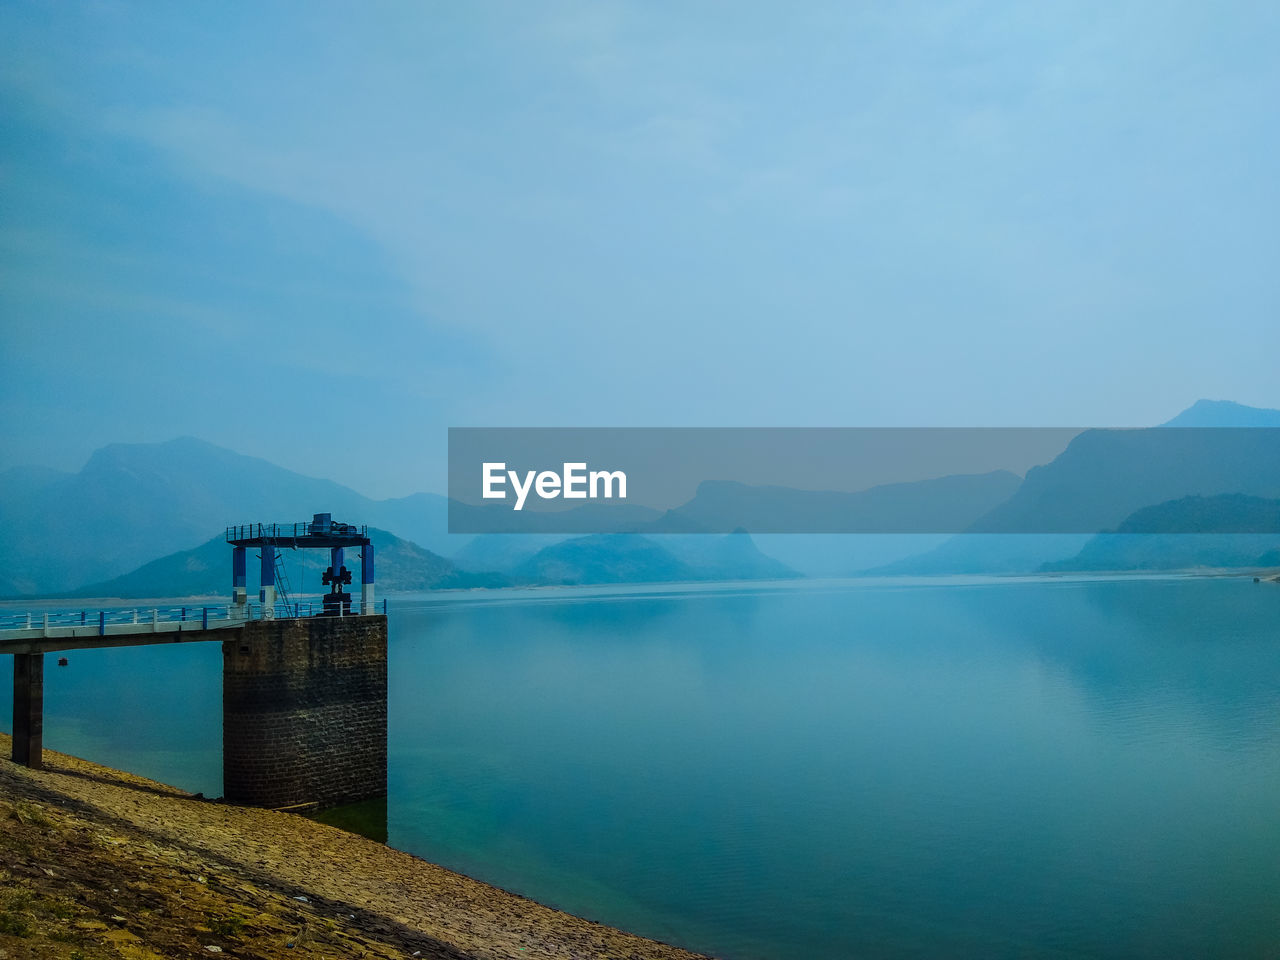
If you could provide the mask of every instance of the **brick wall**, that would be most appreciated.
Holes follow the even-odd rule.
[[[314,802],[326,807],[387,795],[387,621],[383,615],[251,622],[223,645],[223,740],[224,792],[229,802],[276,808]]]

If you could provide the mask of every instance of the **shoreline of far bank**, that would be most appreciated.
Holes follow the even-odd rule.
[[[590,583],[549,583],[483,587],[444,588],[412,591],[385,591],[379,595],[395,601],[448,603],[463,600],[481,602],[487,599],[509,600],[515,597],[554,597],[581,591],[611,595],[660,590],[699,591],[709,588],[752,588],[783,590],[844,583],[853,584],[943,585],[954,582],[1080,581],[1255,578],[1264,582],[1280,582],[1280,567],[1214,567],[1201,566],[1163,569],[1149,568],[1054,571],[1027,571],[909,574],[870,574],[763,579],[628,581]],[[230,603],[226,595],[198,595],[166,597],[73,597],[57,594],[0,596],[0,607],[14,608],[49,602],[63,608],[99,607],[128,610],[133,608],[172,607],[180,604],[215,607]],[[310,593],[301,596],[316,602],[323,594]]]
[[[203,800],[175,788],[46,749],[44,770],[34,771],[0,759],[0,860],[0,944],[12,960],[30,957],[141,958],[224,955],[272,960],[303,955],[384,958],[415,956],[443,960],[497,960],[534,957],[633,960],[705,960],[702,955],[564,913],[359,836],[298,815]],[[12,738],[0,733],[0,752],[7,759]]]
[[[861,586],[933,586],[1071,581],[1090,582],[1145,580],[1241,579],[1280,583],[1280,568],[1197,567],[1162,570],[1154,569],[985,573],[907,574],[852,576],[820,576],[782,579],[651,581],[457,588],[389,593],[382,595],[393,604],[400,602],[437,604],[499,602],[526,599],[557,599],[579,595],[621,596],[660,592],[686,593],[713,590],[802,590],[842,584]],[[0,596],[0,609],[33,609],[32,604],[55,603],[58,609],[149,610],[153,608],[171,608],[179,605],[216,607],[229,605],[226,597],[201,596],[128,598],[110,597],[75,598],[75,602],[63,597],[32,596]],[[317,600],[322,594],[307,594],[308,599]]]

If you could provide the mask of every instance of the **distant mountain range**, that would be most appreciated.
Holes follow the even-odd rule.
[[[1142,568],[1157,562],[1161,549],[1156,538],[1139,548],[1137,538],[1121,552],[1107,534],[1083,534],[1079,532],[1115,530],[1142,517],[1158,517],[1162,528],[1145,532],[1144,536],[1180,536],[1195,525],[1186,505],[1145,516],[1141,511],[1187,498],[1239,495],[1268,499],[1280,497],[1280,439],[1256,428],[1280,428],[1280,412],[1203,399],[1162,426],[1176,429],[1092,430],[1082,432],[1050,463],[1031,469],[1014,495],[974,523],[969,530],[921,554],[867,569],[873,575],[926,575],[968,573],[1005,573],[1076,569],[1136,569],[1135,549],[1149,554]],[[1226,539],[1215,552],[1196,534],[1170,554],[1169,569],[1191,566],[1230,566],[1263,552],[1240,543],[1228,549]],[[1238,512],[1232,519],[1236,530],[1257,530],[1257,517]],[[1089,552],[1083,560],[1075,559],[1083,549]],[[1063,531],[1031,533],[1026,530]]]
[[[784,579],[798,577],[797,573],[779,562],[762,554],[745,530],[733,534],[684,537],[665,537],[660,540],[636,534],[603,534],[571,539],[546,547],[519,565],[514,574],[516,582],[551,584],[587,584],[752,579]]]
[[[156,444],[114,444],[97,451],[77,474],[26,466],[0,472],[0,527],[5,531],[9,562],[0,572],[0,595],[98,592],[114,595],[226,593],[226,550],[219,533],[228,522],[307,520],[317,510],[376,528],[383,590],[496,585],[503,583],[579,583],[641,580],[782,578],[804,572],[850,574],[857,565],[882,573],[1028,572],[1039,569],[1135,569],[1176,562],[1180,566],[1252,564],[1280,549],[1263,535],[1248,544],[1224,528],[1257,530],[1267,501],[1280,500],[1280,446],[1262,442],[1255,451],[1216,441],[1211,431],[1170,430],[1084,431],[1053,461],[1028,471],[1025,480],[1006,472],[880,486],[856,493],[828,493],[718,482],[703,483],[691,501],[663,515],[636,507],[629,536],[449,535],[447,499],[428,493],[376,501],[331,481],[313,478],[191,438]],[[722,537],[697,531],[726,527],[733,516],[788,518],[803,526],[826,517],[841,512],[856,529],[928,528],[931,518],[969,516],[973,533],[938,544],[930,537],[766,537],[786,563],[765,554],[745,531]],[[1280,413],[1221,401],[1200,401],[1164,425],[1168,427],[1280,427]],[[1184,543],[1158,539],[1191,522],[1194,509],[1219,526]],[[1069,530],[1116,530],[1105,536],[1013,534],[1025,525],[1045,527],[1047,518]],[[902,557],[917,542],[936,545],[914,556]]]
[[[1133,513],[1112,532],[1092,537],[1075,556],[1041,565],[1044,571],[1140,570],[1276,566],[1280,550],[1280,500],[1230,494],[1210,497],[1192,496],[1144,508]],[[1197,533],[1169,533],[1194,529]]]
[[[441,589],[469,589],[524,585],[558,585],[793,578],[799,574],[759,552],[748,534],[655,540],[638,534],[599,535],[565,539],[539,549],[508,573],[467,571],[440,556],[382,530],[371,528],[369,534],[376,552],[377,578],[379,592],[413,592]],[[143,565],[125,575],[56,594],[58,598],[100,598],[129,599],[228,596],[230,551],[222,535],[193,549],[176,552]],[[321,574],[330,562],[327,550],[282,551],[292,591],[297,595],[322,593]],[[359,553],[350,549],[345,562],[359,584]],[[259,568],[252,560],[247,576],[251,587],[259,582]],[[674,543],[678,539],[698,542]]]
[[[1212,496],[1235,493],[1263,497],[1280,497],[1280,429],[1230,428],[1087,430],[1075,437],[1060,455],[1046,465],[1031,468],[1015,493],[972,525],[967,533],[1091,533],[1112,529],[1142,508],[1190,496]]]
[[[870,565],[861,572],[871,576],[935,576],[965,574],[1005,575],[1040,571],[1046,564],[1072,556],[1089,542],[1091,534],[987,534],[975,533],[957,535],[922,553],[881,564]]]
[[[0,573],[0,594],[60,592],[120,575],[154,558],[199,546],[229,523],[308,520],[317,510],[387,529],[442,554],[462,546],[470,537],[449,538],[444,498],[430,493],[376,502],[332,481],[313,478],[190,437],[158,444],[113,444],[94,453],[81,471],[71,474],[37,468],[20,468],[0,474],[0,529],[4,529],[12,560]]]
[[[761,551],[752,536],[742,529],[730,535],[604,534],[575,538],[554,535],[496,534],[478,536],[453,557],[460,567],[501,573],[518,582],[589,583],[624,582],[618,579],[621,571],[631,568],[628,577],[649,582],[663,582],[678,579],[707,580],[788,579],[801,576],[796,570]],[[636,564],[644,562],[643,577]]]
[[[800,490],[776,486],[753,486],[731,481],[707,481],[700,484],[693,499],[639,529],[645,532],[696,532],[742,528],[757,531],[800,531],[828,533],[925,533],[958,529],[978,520],[1015,494],[1023,480],[1015,474],[1004,470],[974,475],[955,475],[917,481],[877,485],[858,492]]]
[[[1252,407],[1229,401],[1201,399],[1161,426],[1170,427],[1216,427],[1263,428],[1280,427],[1280,410]]]
[[[494,534],[476,535],[451,557],[460,566],[466,569],[512,574],[523,564],[544,548],[568,540],[570,535],[560,534]]]

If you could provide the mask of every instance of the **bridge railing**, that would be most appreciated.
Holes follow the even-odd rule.
[[[47,625],[52,627],[92,625],[102,623],[114,625],[127,623],[178,622],[231,619],[227,605],[204,606],[190,605],[115,608],[109,609],[63,609],[43,611],[0,612],[0,629],[33,629]]]
[[[0,612],[0,631],[41,630],[82,627],[97,627],[100,633],[105,633],[108,626],[131,625],[135,624],[145,629],[145,625],[176,624],[187,629],[207,629],[213,626],[227,626],[247,618],[243,609],[221,604],[217,605],[183,605],[97,609],[61,609],[42,611],[12,611]]]
[[[323,612],[323,601],[314,599],[287,602],[279,601],[271,605],[269,618],[263,604],[251,603],[240,606],[224,604],[212,605],[184,605],[123,607],[104,609],[62,609],[34,611],[0,611],[0,631],[45,630],[52,628],[83,627],[98,627],[104,633],[106,627],[127,624],[190,624],[190,629],[230,626],[247,620],[303,618],[317,616]],[[387,602],[384,598],[364,611],[360,600],[352,600],[344,617],[387,612]]]
[[[367,525],[360,525],[332,522],[325,526],[318,525],[314,520],[291,523],[256,523],[229,525],[226,529],[225,538],[227,542],[255,539],[298,539],[317,535],[334,536],[352,536],[367,537]]]

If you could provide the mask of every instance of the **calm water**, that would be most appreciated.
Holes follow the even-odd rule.
[[[935,583],[813,583],[789,586],[510,592],[483,601],[461,596],[392,602],[389,835],[391,844],[575,913],[732,958],[1091,956],[1280,956],[1280,587],[1239,579]],[[220,651],[216,644],[71,653],[68,668],[46,667],[46,745],[213,795],[220,793]]]

